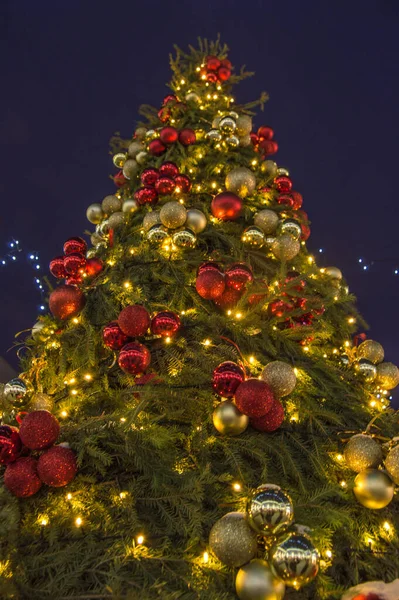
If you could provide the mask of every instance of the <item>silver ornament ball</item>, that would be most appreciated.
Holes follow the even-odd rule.
[[[155,225],[151,227],[147,233],[147,240],[153,245],[157,245],[157,246],[161,245],[166,242],[169,238],[169,233],[166,227],[162,225]]]
[[[231,117],[227,116],[222,118],[219,123],[219,128],[224,134],[231,135],[235,132],[236,128],[236,121]]]
[[[222,139],[222,135],[218,129],[212,129],[208,131],[205,137],[214,143],[219,143]]]
[[[23,380],[19,378],[14,378],[5,384],[3,393],[7,401],[14,402],[19,401],[23,399],[27,392],[27,387]]]
[[[375,380],[377,376],[377,367],[371,361],[364,359],[360,359],[355,366],[356,369],[364,379],[367,382],[371,382]]]
[[[148,153],[147,152],[143,150],[137,154],[135,158],[136,162],[140,165],[142,165],[146,162],[148,155]]]
[[[241,237],[241,241],[246,245],[251,247],[258,248],[262,247],[265,243],[265,235],[259,227],[251,226],[245,229]]]
[[[126,159],[127,158],[125,153],[118,153],[113,156],[113,163],[117,168],[121,169],[125,163]]]
[[[172,241],[175,246],[182,248],[194,248],[196,244],[197,239],[195,233],[191,230],[186,228],[182,228],[174,232],[172,236]]]
[[[300,223],[294,219],[286,219],[280,223],[277,230],[279,234],[288,234],[296,240],[299,240],[302,234]]]

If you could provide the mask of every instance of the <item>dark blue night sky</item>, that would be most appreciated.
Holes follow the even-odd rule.
[[[212,38],[219,32],[231,49],[230,58],[236,66],[244,64],[257,75],[240,86],[235,94],[239,102],[258,97],[261,90],[270,92],[270,100],[256,124],[273,125],[280,148],[275,160],[289,168],[312,222],[311,249],[327,249],[319,264],[340,266],[359,302],[360,309],[372,327],[368,335],[384,344],[387,359],[399,364],[398,334],[399,278],[392,275],[395,265],[399,266],[398,219],[398,190],[399,4],[394,0],[320,2],[316,1],[192,1],[160,2],[55,0],[4,0],[0,8],[1,70],[2,90],[0,104],[1,179],[0,255],[5,253],[7,241],[14,236],[28,249],[39,250],[44,268],[61,251],[64,239],[81,233],[89,226],[85,216],[86,207],[114,190],[108,176],[113,170],[107,142],[116,130],[131,136],[140,103],[160,105],[170,76],[168,55],[175,43],[182,47],[196,43],[197,36]],[[40,299],[32,283],[33,273],[23,259],[18,265],[0,271],[2,310],[0,315],[1,353],[14,363],[13,352],[6,354],[15,332],[32,326]],[[369,260],[394,259],[375,264],[369,272],[362,272],[357,260],[362,256]]]

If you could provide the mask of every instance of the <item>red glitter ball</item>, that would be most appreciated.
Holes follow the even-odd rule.
[[[174,180],[169,177],[163,176],[162,176],[156,181],[155,186],[155,188],[159,195],[167,195],[172,194],[176,186],[176,184]]]
[[[156,314],[153,318],[151,322],[151,332],[155,335],[168,336],[172,336],[177,332],[180,327],[181,323],[179,316],[175,313],[171,311],[163,311]]]
[[[260,126],[257,133],[259,139],[271,140],[274,136],[274,131],[271,127],[267,126]]]
[[[86,264],[86,272],[89,277],[94,277],[101,273],[104,267],[103,261],[100,258],[95,257],[87,259]]]
[[[49,307],[53,316],[61,320],[65,320],[78,314],[83,308],[85,304],[85,297],[82,291],[71,285],[64,285],[57,288],[51,292],[49,300]]]
[[[158,196],[157,192],[154,187],[147,186],[137,190],[134,194],[134,197],[140,205],[149,204],[153,205],[157,202]]]
[[[178,137],[179,141],[182,145],[187,146],[194,144],[196,141],[196,136],[195,131],[189,128],[185,128],[180,131]]]
[[[225,290],[219,298],[215,299],[215,304],[220,308],[224,310],[234,308],[241,298],[245,290],[240,291],[233,288],[225,289]]]
[[[168,145],[174,143],[178,140],[178,132],[176,128],[174,127],[164,127],[160,132],[160,139],[163,144]]]
[[[48,486],[57,487],[61,487],[70,483],[76,475],[77,469],[77,465],[74,452],[68,448],[61,446],[54,446],[43,453],[40,457],[38,461],[37,469],[40,480]]]
[[[180,189],[183,193],[187,193],[190,191],[192,186],[190,178],[187,176],[182,174],[178,174],[174,179],[174,182],[176,186],[180,188]]]
[[[19,431],[16,427],[8,425],[0,425],[0,464],[8,464],[14,462],[19,456],[21,452],[22,448],[22,443],[19,435]]]
[[[284,409],[280,401],[276,399],[273,403],[269,411],[263,416],[255,418],[250,418],[250,424],[256,429],[260,431],[268,432],[272,432],[278,429],[281,425],[284,420],[285,412],[284,414]]]
[[[159,170],[155,168],[147,168],[143,170],[143,171],[140,178],[143,185],[146,186],[154,186],[159,177]]]
[[[213,216],[223,221],[236,220],[241,214],[243,204],[242,199],[234,193],[226,191],[218,194],[214,197],[211,203],[211,211]]]
[[[291,191],[292,189],[292,180],[287,176],[279,176],[274,179],[274,184],[277,189],[280,193],[287,193]]]
[[[86,260],[85,256],[81,253],[72,253],[64,256],[64,262],[65,270],[68,275],[74,276],[78,274],[78,272],[86,266]]]
[[[198,293],[203,299],[214,300],[220,297],[223,293],[225,289],[225,278],[223,273],[216,269],[208,269],[210,270],[201,271],[198,275],[196,281],[196,289]]]
[[[59,278],[64,278],[66,277],[66,273],[64,263],[64,256],[58,256],[56,257],[50,261],[49,268],[50,272],[54,277]]]
[[[235,263],[230,266],[225,272],[226,276],[226,287],[235,289],[240,291],[244,290],[249,283],[253,281],[253,276],[252,271],[250,267],[244,263]]]
[[[80,237],[72,237],[67,240],[64,244],[63,249],[65,255],[76,253],[85,253],[87,249],[87,245],[84,239]]]
[[[120,352],[118,360],[118,363],[121,369],[127,373],[135,375],[142,373],[147,369],[151,362],[151,354],[147,347],[142,344],[136,342],[132,342],[124,346]]]
[[[158,139],[153,139],[149,144],[149,153],[155,156],[161,156],[166,150],[166,146]]]
[[[235,398],[235,404],[240,411],[250,417],[260,417],[269,412],[275,400],[270,386],[265,382],[255,378],[251,378],[240,384],[236,391]]]
[[[150,316],[147,310],[142,305],[131,305],[124,308],[119,315],[118,320],[118,324],[124,334],[130,337],[135,337],[144,335],[147,331],[150,325]]]
[[[60,430],[60,426],[56,417],[48,411],[44,410],[37,410],[29,413],[23,418],[19,431],[21,440],[24,445],[31,450],[41,450],[50,446],[55,443],[59,435]]]
[[[179,170],[176,164],[170,161],[165,161],[159,168],[159,174],[173,179],[179,174]]]
[[[37,461],[31,457],[21,457],[15,462],[7,466],[4,475],[4,482],[5,486],[11,493],[17,497],[28,497],[34,495],[40,488],[42,484],[37,473]]]
[[[218,69],[217,74],[217,75],[220,81],[226,81],[230,78],[231,74],[231,70],[223,66],[222,66]]]
[[[113,321],[104,327],[102,334],[103,336],[103,341],[106,346],[114,350],[119,350],[128,342],[129,338],[120,328],[117,321]]]
[[[217,71],[217,70],[221,65],[221,61],[215,56],[211,55],[206,58],[206,68],[212,71]]]
[[[225,398],[232,398],[234,395],[238,387],[245,379],[245,375],[243,369],[237,364],[231,361],[226,361],[222,363],[213,371],[212,386],[216,393]]]

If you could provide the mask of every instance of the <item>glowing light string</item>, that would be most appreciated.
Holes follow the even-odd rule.
[[[35,273],[33,281],[43,300],[45,290],[42,279],[42,268],[40,263],[39,254],[37,251],[31,251],[26,253],[18,240],[12,237],[11,241],[7,243],[8,252],[0,258],[0,266],[5,267],[17,263],[21,256],[25,255],[28,262],[31,266]],[[46,305],[42,302],[39,306],[39,310],[42,312],[46,310]]]

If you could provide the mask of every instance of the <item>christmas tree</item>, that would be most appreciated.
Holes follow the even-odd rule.
[[[399,384],[399,369],[385,360],[382,346],[361,333],[365,327],[338,267],[319,267],[307,247],[309,222],[289,172],[270,159],[279,150],[271,126],[253,127],[254,108],[265,106],[266,93],[256,102],[239,105],[232,95],[233,86],[252,74],[233,70],[224,45],[199,41],[199,48],[176,52],[171,59],[172,79],[160,109],[144,106],[132,139],[112,138],[114,191],[87,209],[88,220],[95,225],[90,249],[80,236],[66,240],[63,254],[51,261],[50,271],[61,283],[50,290],[50,314],[39,319],[23,346],[20,377],[3,386],[0,459],[4,467],[4,485],[0,486],[2,534],[0,564],[2,598],[42,599],[77,598],[274,600],[283,599],[338,599],[352,585],[375,579],[393,580],[398,574],[398,518],[393,499],[395,484],[399,484],[399,446],[394,447],[398,421],[389,405],[389,391]]]

